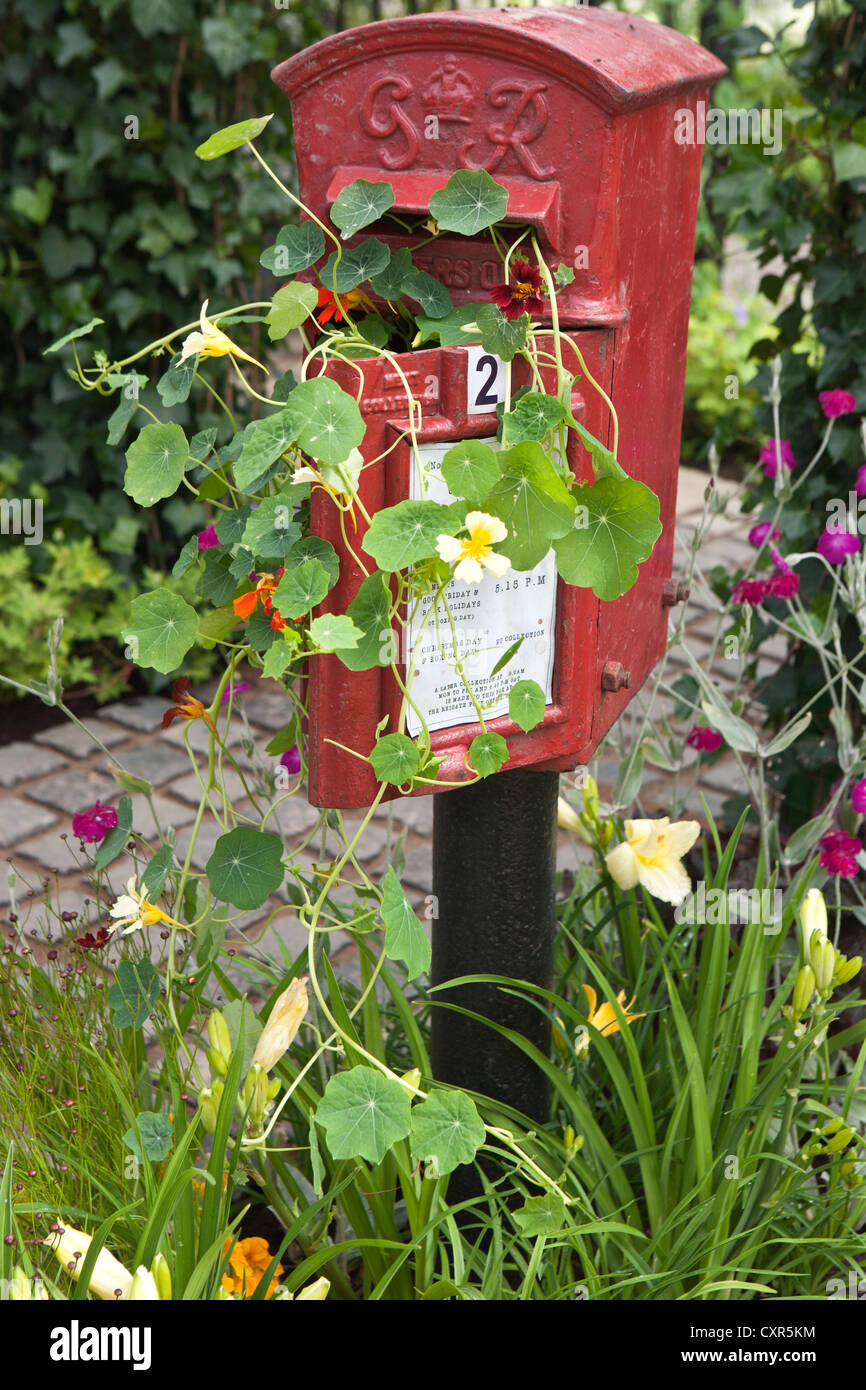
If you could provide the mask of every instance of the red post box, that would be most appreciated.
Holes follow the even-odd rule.
[[[677,142],[677,112],[694,109],[726,69],[714,57],[680,34],[627,14],[580,9],[442,13],[384,21],[326,39],[275,69],[274,79],[291,100],[301,201],[321,217],[356,178],[392,184],[397,215],[426,212],[431,195],[458,169],[484,169],[508,191],[507,220],[534,227],[544,260],[573,266],[575,278],[558,296],[560,323],[575,335],[591,373],[613,400],[620,422],[620,463],[660,497],[662,534],[633,587],[615,602],[601,603],[590,590],[557,582],[554,569],[517,573],[480,607],[478,596],[461,596],[468,626],[478,625],[480,647],[491,652],[516,630],[524,640],[508,685],[525,670],[546,692],[543,724],[526,734],[497,708],[495,677],[485,675],[484,699],[494,703],[486,726],[507,738],[510,768],[568,769],[585,761],[664,652],[670,584],[682,400],[701,147]],[[361,498],[369,514],[411,495],[413,470],[402,370],[424,409],[417,435],[422,461],[434,475],[444,444],[496,436],[498,363],[479,347],[435,347],[404,354],[395,364],[382,358],[327,366],[327,374],[357,397],[365,420],[364,460],[385,459],[362,473]],[[312,663],[310,691],[309,795],[314,804],[347,807],[369,804],[378,786],[372,768],[343,749],[369,754],[381,720],[397,712],[397,688],[387,671],[352,672],[334,655]],[[486,302],[503,269],[489,239],[444,236],[416,252],[415,260],[448,286],[455,303]],[[424,698],[433,751],[444,759],[438,780],[452,785],[468,777],[464,754],[480,726],[440,673],[419,668],[416,678]],[[362,580],[330,501],[316,492],[311,524],[341,555],[341,576],[322,609],[345,612]],[[577,386],[572,403],[576,418],[607,444],[610,426],[598,393]],[[386,220],[366,229],[395,251],[421,239]],[[576,443],[569,464],[578,477],[589,477],[587,456]]]

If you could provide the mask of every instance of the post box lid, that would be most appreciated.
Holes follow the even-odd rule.
[[[331,36],[274,68],[272,78],[290,98],[324,76],[377,56],[449,46],[511,59],[517,54],[547,73],[572,84],[609,113],[637,109],[670,94],[718,80],[727,70],[722,62],[686,36],[638,16],[582,7],[565,9],[502,9],[444,12],[379,21]]]

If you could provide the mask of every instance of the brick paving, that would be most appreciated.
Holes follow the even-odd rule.
[[[94,892],[81,871],[79,850],[71,830],[72,815],[90,807],[96,799],[115,805],[123,793],[111,773],[109,759],[80,728],[66,722],[0,748],[0,848],[13,867],[0,873],[0,907],[8,911],[13,896],[23,925],[27,916],[27,891],[48,883],[56,910],[75,907]],[[183,739],[187,731],[195,765],[203,769],[207,738],[204,726],[175,724],[163,731],[160,720],[170,701],[164,696],[124,700],[105,707],[87,723],[124,770],[154,785],[153,809],[163,830],[173,827],[179,852],[185,853],[200,794],[199,778]],[[401,877],[412,902],[419,910],[431,888],[432,799],[428,797],[395,802],[379,810],[358,851],[358,859],[373,877],[383,873],[390,853],[399,844],[405,866]],[[269,682],[235,699],[242,716],[230,736],[230,747],[245,774],[256,775],[240,746],[242,735],[251,736],[263,762],[266,741],[287,722],[288,706]],[[308,939],[284,897],[233,923],[230,931],[251,942],[250,953],[279,957],[278,938],[295,954]],[[675,573],[685,572],[692,534],[702,508],[706,476],[692,469],[681,469]],[[736,515],[715,517],[700,561],[705,571],[720,563],[730,567],[752,555]],[[715,624],[713,596],[698,583],[685,611],[688,642],[698,660],[705,661]],[[725,799],[741,789],[739,770],[730,754],[704,771],[700,786],[714,815]],[[319,814],[300,794],[280,806],[276,818],[287,841],[296,843],[316,828]],[[647,765],[639,801],[646,814],[666,813],[670,805],[672,775]],[[220,831],[211,815],[205,817],[192,863],[201,870]],[[618,763],[609,747],[594,766],[603,798],[611,795]],[[143,796],[134,796],[134,829],[155,842],[153,812]],[[573,837],[561,831],[560,868],[573,870],[582,854]],[[129,858],[122,856],[109,871],[111,892],[118,891],[131,870]],[[671,650],[664,676],[669,684],[688,668],[679,650]],[[735,664],[718,660],[711,673],[724,689],[730,685]],[[230,795],[248,809],[239,775],[228,769],[227,780]],[[622,722],[626,738],[652,682],[652,677]],[[44,914],[32,906],[25,930],[44,935]],[[322,852],[319,831],[302,856],[309,869]],[[689,792],[685,812],[702,818],[697,787]],[[764,648],[769,667],[784,653],[780,639]],[[674,702],[664,694],[656,703],[655,712],[669,714]],[[682,781],[689,787],[694,756],[690,753]],[[269,912],[283,904],[284,908],[271,926],[264,926]],[[360,823],[356,812],[345,817],[349,828]],[[336,843],[331,833],[324,849],[327,858]],[[4,714],[14,725],[15,707],[10,706]],[[344,943],[343,968],[352,969]]]

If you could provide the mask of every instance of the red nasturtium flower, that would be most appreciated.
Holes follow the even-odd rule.
[[[373,308],[371,301],[362,291],[355,289],[349,291],[336,297],[332,291],[322,286],[318,291],[318,301],[314,315],[319,324],[323,325],[333,318],[335,324],[343,321],[347,316],[344,310],[355,308],[359,306]]]
[[[540,313],[544,307],[542,295],[542,276],[540,270],[524,260],[517,259],[512,262],[511,272],[515,280],[514,284],[505,283],[494,286],[489,292],[490,298],[508,320],[514,320],[524,313]]]
[[[110,933],[105,926],[99,928],[95,935],[89,931],[82,936],[74,939],[77,946],[82,949],[87,950],[99,949],[108,945],[110,940]]]
[[[251,576],[259,581],[254,589],[234,600],[233,606],[235,614],[242,619],[248,619],[261,599],[264,610],[271,618],[271,626],[278,631],[285,627],[285,621],[277,610],[273,608],[272,596],[284,572],[283,566],[275,574],[267,573]]]
[[[164,713],[161,727],[166,728],[178,717],[188,720],[203,718],[211,728],[215,727],[203,703],[189,693],[190,678],[186,677],[181,677],[174,683],[172,691],[173,706]]]

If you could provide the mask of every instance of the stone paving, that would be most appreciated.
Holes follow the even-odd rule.
[[[20,929],[40,939],[51,929],[44,908],[26,895],[49,889],[53,911],[76,910],[93,891],[84,880],[79,845],[72,835],[72,816],[97,801],[116,804],[123,792],[111,774],[109,753],[126,772],[153,784],[153,812],[143,796],[133,796],[135,830],[155,841],[154,813],[161,827],[174,826],[179,853],[186,852],[201,793],[197,767],[204,767],[205,727],[176,721],[167,731],[161,728],[162,715],[170,703],[167,695],[118,701],[87,720],[106,751],[102,751],[82,729],[64,721],[26,740],[0,746],[0,850],[10,872],[0,872],[0,912],[17,911]],[[399,845],[404,862],[400,877],[417,911],[431,891],[432,798],[400,800],[380,809],[360,844],[357,859],[375,879]],[[270,682],[265,682],[235,700],[242,713],[228,743],[242,770],[255,780],[256,771],[242,748],[242,736],[252,739],[262,764],[267,740],[286,723],[287,707]],[[243,950],[279,958],[278,939],[295,955],[308,941],[286,897],[233,922],[231,928]],[[691,469],[681,469],[675,573],[685,572],[691,536],[702,509],[706,475]],[[716,517],[701,559],[705,571],[719,562],[730,568],[753,554],[738,517]],[[697,660],[704,662],[715,627],[712,595],[697,584],[686,609],[686,639]],[[268,823],[294,845],[312,834],[320,818],[301,793],[282,803]],[[739,772],[730,755],[702,772],[700,787],[713,814],[740,788]],[[646,768],[639,802],[647,814],[665,813],[670,806],[671,776],[658,768]],[[202,870],[221,829],[216,817],[205,816],[192,864]],[[603,796],[610,795],[618,764],[608,751],[593,766]],[[132,867],[124,855],[110,869],[102,900],[121,890]],[[571,835],[561,831],[559,868],[573,869],[582,851]],[[324,846],[318,832],[301,857],[310,869],[319,857],[327,859],[334,847],[332,834]],[[243,810],[250,807],[237,772],[227,771],[228,791]],[[735,663],[718,661],[711,674],[725,689]],[[625,718],[625,747],[637,712],[646,696],[650,680]],[[669,657],[667,680],[672,681],[687,667],[675,649]],[[353,954],[347,937],[337,934],[335,959]],[[703,818],[696,789],[688,794],[687,812]],[[672,700],[665,695],[656,702],[656,712],[671,712]],[[14,728],[15,707],[6,706],[0,717]],[[683,778],[688,786],[696,754],[689,754]],[[269,912],[281,904],[285,909],[262,931]],[[193,757],[184,747],[184,731],[188,731]],[[349,825],[358,825],[357,815],[346,817]],[[782,653],[778,647],[767,659],[777,659]],[[92,919],[100,915],[91,903]]]

